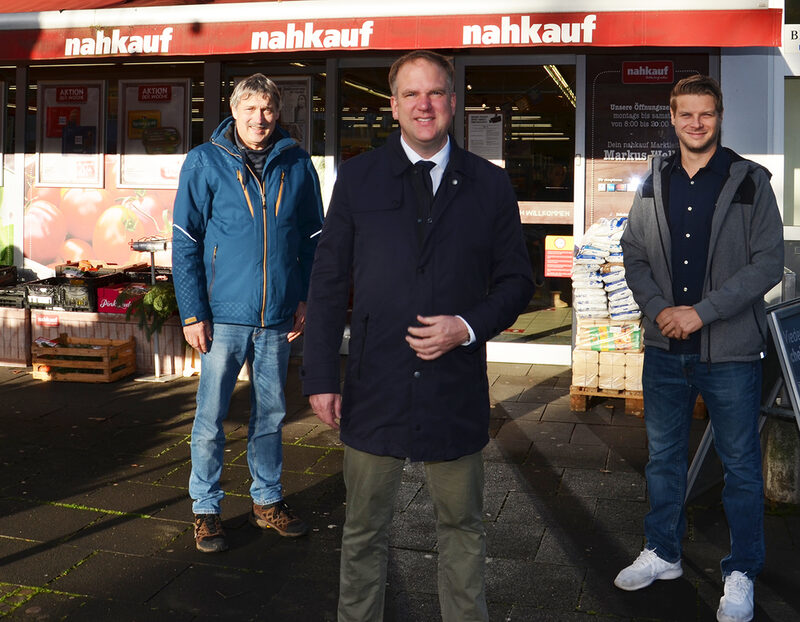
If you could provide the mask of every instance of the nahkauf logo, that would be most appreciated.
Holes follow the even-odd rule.
[[[502,16],[500,25],[492,24],[480,24],[464,25],[462,32],[462,44],[466,46],[475,45],[492,45],[586,43],[593,43],[593,33],[596,28],[597,15],[589,14],[580,22],[558,23],[533,23],[530,15],[524,15],[513,22],[511,16]]]
[[[627,61],[622,63],[622,82],[626,84],[645,83],[667,83],[671,84],[674,80],[674,74],[673,63],[670,61]]]
[[[173,36],[173,27],[164,27],[160,34],[133,35],[121,35],[121,29],[114,28],[108,37],[104,29],[99,29],[95,32],[95,36],[82,38],[78,37],[69,38],[65,39],[65,56],[98,56],[139,54],[144,53],[168,53],[170,42]]]
[[[361,26],[357,28],[314,28],[314,22],[306,22],[299,27],[293,21],[287,24],[285,30],[267,31],[253,31],[251,35],[251,50],[316,49],[339,48],[365,48],[369,46],[374,27],[374,20],[363,21]]]

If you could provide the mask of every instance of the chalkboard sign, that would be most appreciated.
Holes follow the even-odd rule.
[[[768,322],[774,341],[785,385],[798,426],[800,427],[800,376],[800,298],[774,306],[768,309]]]

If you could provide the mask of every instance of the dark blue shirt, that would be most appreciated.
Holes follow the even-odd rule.
[[[677,156],[669,172],[669,194],[668,217],[670,229],[673,283],[673,294],[675,305],[694,305],[702,299],[712,220],[717,199],[723,184],[728,175],[730,157],[724,149],[718,147],[709,162],[690,179]],[[686,340],[670,340],[670,351],[676,353],[700,353],[700,331],[696,331]]]

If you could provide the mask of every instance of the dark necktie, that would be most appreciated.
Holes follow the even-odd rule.
[[[430,174],[431,169],[435,166],[435,162],[420,160],[414,164],[413,178],[415,190],[417,194],[417,231],[418,243],[421,248],[424,232],[425,223],[432,223],[431,213],[433,201],[432,180]]]
[[[420,176],[425,188],[432,200],[434,194],[433,192],[432,179],[430,173],[433,167],[436,165],[435,162],[423,160],[420,160],[414,164],[414,166]]]

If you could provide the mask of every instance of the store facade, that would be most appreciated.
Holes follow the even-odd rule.
[[[646,173],[649,157],[675,148],[667,104],[672,83],[693,72],[709,73],[720,79],[726,99],[724,143],[769,167],[787,222],[787,239],[793,239],[800,206],[794,184],[790,202],[784,202],[784,179],[800,167],[796,150],[784,160],[784,128],[800,123],[788,98],[795,97],[797,69],[788,59],[799,56],[784,46],[784,3],[760,0],[671,2],[667,9],[641,9],[631,0],[522,2],[517,0],[445,2],[331,2],[323,0],[185,5],[102,8],[113,2],[70,2],[83,10],[28,12],[46,0],[31,0],[21,12],[6,14],[0,27],[0,83],[5,113],[0,129],[4,163],[0,212],[0,259],[40,274],[57,262],[82,256],[121,264],[140,259],[127,240],[169,234],[177,174],[186,151],[206,139],[227,112],[228,98],[237,79],[258,71],[276,79],[285,97],[280,121],[312,155],[328,199],[341,161],[382,144],[396,126],[389,107],[388,67],[401,52],[417,48],[434,49],[454,58],[458,106],[452,133],[460,144],[506,168],[515,188],[538,290],[526,313],[487,348],[495,361],[569,364],[571,351],[570,264],[574,241],[597,219],[627,214],[638,180]]]

